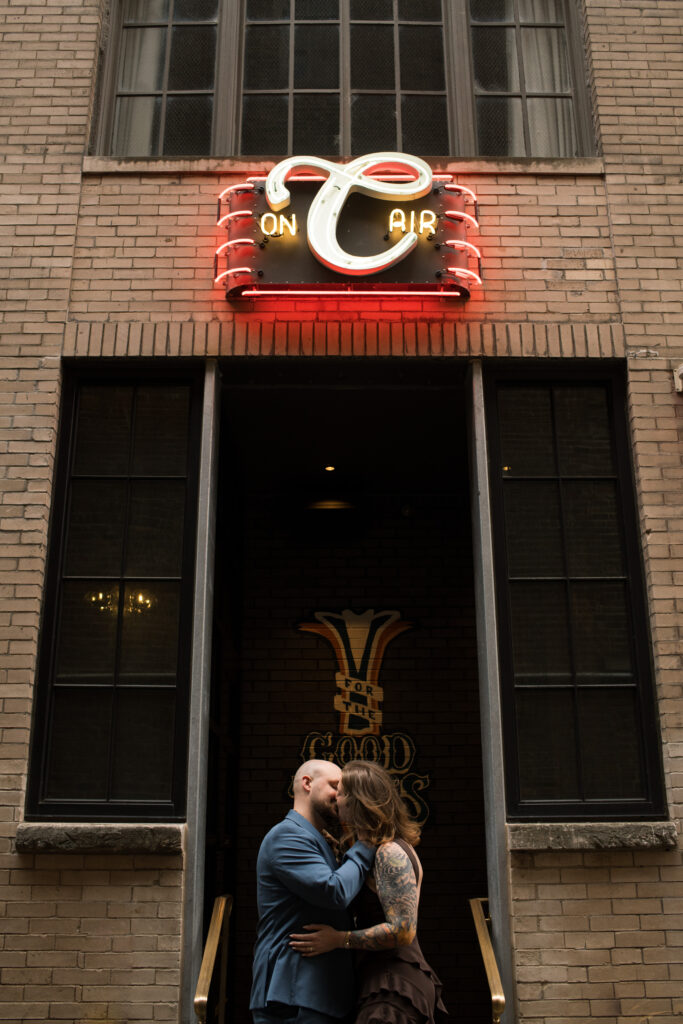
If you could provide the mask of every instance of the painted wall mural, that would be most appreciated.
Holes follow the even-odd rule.
[[[403,732],[384,733],[382,729],[384,689],[378,684],[382,661],[388,644],[401,633],[412,628],[412,624],[402,619],[399,610],[375,611],[371,609],[359,614],[347,609],[341,612],[318,611],[313,614],[316,621],[300,624],[299,630],[320,635],[331,644],[337,660],[338,670],[335,674],[334,708],[339,714],[339,733],[310,731],[303,742],[301,753],[302,762],[311,758],[329,760],[342,766],[349,760],[360,758],[377,762],[391,773],[411,813],[423,825],[429,816],[429,806],[422,793],[430,784],[429,776],[416,771],[417,748],[411,736]]]

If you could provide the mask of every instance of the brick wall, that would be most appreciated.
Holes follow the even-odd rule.
[[[0,948],[0,1020],[39,1024],[47,1020],[112,1024],[149,1024],[153,1021],[176,1021],[180,957],[180,905],[182,886],[182,865],[179,857],[69,855],[43,854],[3,857],[1,897],[5,911]]]
[[[14,832],[23,812],[31,708],[50,503],[64,327],[68,319],[75,238],[81,200],[81,165],[88,135],[103,3],[86,1],[25,3],[0,2],[0,79],[4,102],[2,110],[3,160],[0,170],[1,263],[0,312],[0,592],[2,596],[0,687],[0,1020],[15,1022],[73,1021],[145,1022],[177,1019],[182,870],[179,858],[64,855],[17,855],[13,850]]]
[[[654,1021],[670,1024],[680,1021],[683,1005],[682,998],[681,913],[683,909],[683,875],[679,850],[671,853],[639,852],[612,852],[513,854],[512,869],[514,925],[520,1020],[558,1024],[574,1019],[626,1024]]]
[[[683,361],[680,231],[683,210],[677,130],[683,96],[683,12],[677,3],[588,3],[586,8],[593,88],[605,165],[605,188],[620,314],[629,361],[629,406],[652,634],[669,808],[681,831],[681,759],[683,755],[681,710],[681,595],[683,547],[680,534],[683,402],[673,391],[671,367]],[[511,874],[520,1020],[557,1024],[574,1019],[608,1022],[679,1022],[683,1013],[683,867],[680,850],[669,852],[545,852],[512,854]]]

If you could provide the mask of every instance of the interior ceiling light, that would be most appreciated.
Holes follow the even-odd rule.
[[[353,509],[355,506],[349,501],[342,499],[324,499],[312,502],[306,507],[309,509],[319,510],[342,509]]]

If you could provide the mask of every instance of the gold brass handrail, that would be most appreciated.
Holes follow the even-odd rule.
[[[217,1024],[225,1024],[226,1016],[227,963],[228,949],[228,927],[233,904],[232,895],[223,895],[215,899],[194,998],[194,1011],[201,1024],[206,1024],[209,995],[210,988],[216,966],[216,960],[219,947],[221,948]]]
[[[484,898],[471,898],[469,902],[490,991],[491,999],[493,1024],[499,1024],[500,1020],[505,1008],[505,997],[488,926],[490,919],[484,912],[484,904],[488,904],[488,900]]]

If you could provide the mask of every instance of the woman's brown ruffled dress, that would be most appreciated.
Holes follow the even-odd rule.
[[[440,997],[442,985],[424,958],[416,937],[410,945],[376,952],[358,952],[356,960],[358,1001],[355,1024],[435,1024],[436,1010],[447,1013]],[[384,921],[386,916],[377,895],[365,886],[353,904],[357,928],[367,928]],[[415,854],[409,844],[396,840],[410,859],[417,880],[419,874]]]

